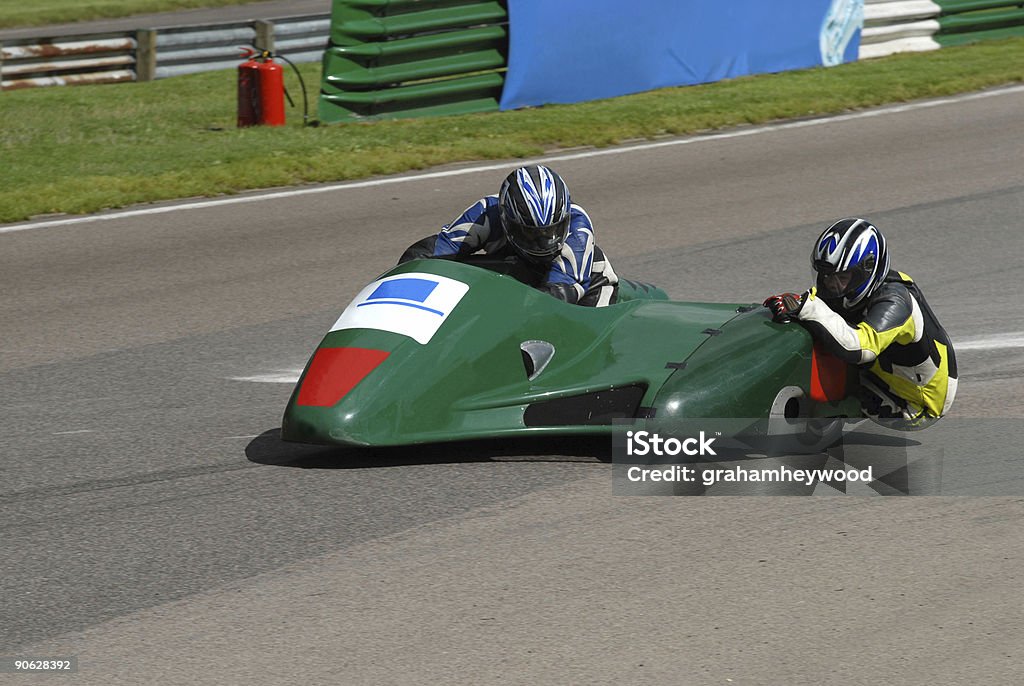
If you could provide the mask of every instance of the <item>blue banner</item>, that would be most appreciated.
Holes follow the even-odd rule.
[[[791,70],[855,60],[858,52],[865,0],[509,0],[510,26],[509,66],[501,103],[502,109],[599,99],[666,87],[710,82],[750,74]]]

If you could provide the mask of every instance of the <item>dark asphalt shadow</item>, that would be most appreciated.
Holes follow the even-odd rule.
[[[612,447],[608,436],[581,437],[550,437],[494,439],[394,447],[363,448],[339,446],[320,446],[285,442],[280,439],[280,428],[264,431],[246,446],[245,453],[248,461],[264,465],[310,469],[357,469],[393,467],[413,465],[508,461],[541,462],[612,462]]]
[[[245,447],[245,455],[250,462],[264,465],[310,469],[360,469],[432,464],[447,464],[502,461],[551,462],[612,462],[612,442],[607,436],[505,438],[392,447],[365,448],[342,446],[324,446],[281,441],[279,427],[263,431]],[[845,437],[846,445],[875,446],[900,446],[917,445],[916,441],[862,432],[850,432]]]

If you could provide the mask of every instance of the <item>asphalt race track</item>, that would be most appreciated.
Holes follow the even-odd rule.
[[[960,349],[961,387],[953,414],[961,428],[947,453],[959,470],[946,491],[1003,497],[613,498],[603,441],[511,442],[365,452],[286,445],[275,437],[292,378],[350,298],[415,240],[435,230],[501,181],[503,170],[417,176],[398,182],[70,224],[0,231],[0,598],[0,656],[78,656],[76,683],[344,684],[431,683],[885,684],[1018,683],[1023,679],[1024,488],[1019,444],[1024,412],[1024,318],[1018,297],[1024,280],[1024,88],[981,97],[733,135],[553,162],[591,216],[619,275],[658,283],[678,299],[748,302],[808,285],[810,242],[828,222],[846,215],[868,216],[887,233],[894,266],[915,276]],[[29,678],[0,675],[2,683],[27,683]]]

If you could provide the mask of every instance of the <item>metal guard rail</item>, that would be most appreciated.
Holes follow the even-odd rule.
[[[4,90],[56,85],[71,85],[83,83],[108,83],[135,80],[135,56],[138,43],[134,34],[108,33],[78,36],[66,39],[9,41],[0,47],[0,87]]]
[[[322,58],[330,30],[330,16],[325,14],[282,18],[278,20],[164,28],[157,30],[80,35],[69,37],[43,37],[9,40],[0,46],[0,91],[49,86],[150,80],[232,67],[240,62],[238,45],[255,45],[280,52],[295,62],[317,62]]]

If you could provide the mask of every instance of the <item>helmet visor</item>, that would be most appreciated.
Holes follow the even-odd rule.
[[[505,216],[507,235],[511,244],[522,253],[528,256],[550,258],[556,256],[560,251],[568,233],[569,225],[571,217],[567,216],[562,220],[553,224],[545,226],[530,226],[521,224]]]
[[[829,263],[815,264],[815,268],[817,272],[817,289],[821,296],[827,298],[838,298],[857,293],[865,286],[872,273],[875,261],[873,256],[856,266],[845,270],[835,271]]]

